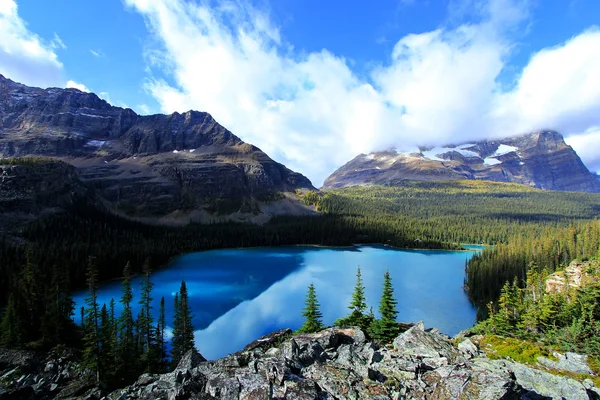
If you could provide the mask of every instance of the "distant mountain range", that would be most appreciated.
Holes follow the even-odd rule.
[[[519,183],[538,188],[552,190],[589,192],[596,193],[600,192],[600,181],[597,175],[590,172],[573,149],[566,144],[561,134],[554,131],[540,131],[521,136],[502,139],[481,141],[430,148],[419,148],[406,152],[399,152],[392,150],[359,155],[325,179],[324,189],[360,185],[392,185],[403,180],[484,180]]]
[[[170,222],[179,218],[183,221],[196,220],[206,221],[223,214],[238,215],[242,220],[254,216],[312,212],[291,195],[281,195],[300,189],[314,189],[310,181],[304,176],[276,162],[258,148],[243,141],[215,121],[208,113],[191,111],[181,114],[139,116],[132,110],[112,106],[94,94],[71,89],[29,87],[12,81],[0,75],[0,157],[43,156],[58,158],[76,167],[77,177],[114,211],[134,217],[155,219],[164,218]]]

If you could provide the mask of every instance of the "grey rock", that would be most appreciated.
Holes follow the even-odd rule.
[[[208,379],[206,386],[206,392],[214,397],[225,400],[237,400],[241,391],[241,386],[239,381],[236,377],[226,373],[221,373]]]
[[[595,386],[593,381],[592,380],[588,378],[589,379],[585,379],[582,383],[586,390],[590,390],[591,389]]]
[[[526,390],[531,391],[539,395],[552,398],[576,400],[588,400],[587,392],[584,386],[580,383],[570,378],[554,375],[547,372],[534,369],[518,363],[507,363],[508,368],[514,373],[517,384]]]
[[[207,360],[194,348],[186,352],[182,357],[177,366],[177,370],[188,370],[192,369],[196,367],[201,363]]]
[[[283,394],[283,398],[287,400],[312,400],[319,399],[319,392],[316,384],[314,381],[304,380],[291,380],[285,382]]]
[[[292,330],[288,328],[280,330],[265,335],[254,341],[244,347],[243,352],[250,351],[259,348],[265,350],[270,348],[277,344],[285,338],[292,336]]]
[[[465,338],[460,344],[459,342],[458,348],[463,354],[464,355],[470,358],[475,356],[479,353],[477,348],[472,342],[469,338]]]
[[[413,356],[422,359],[433,359],[432,364],[440,366],[445,365],[449,362],[453,362],[460,356],[458,351],[446,340],[440,335],[425,331],[423,322],[419,322],[407,331],[398,336],[393,342],[394,349],[402,356]],[[444,357],[446,361],[441,360]]]
[[[582,374],[593,374],[587,363],[587,356],[578,354],[576,353],[568,352],[564,354],[556,353],[552,354],[559,359],[556,362],[545,357],[539,357],[538,362],[546,367]]]

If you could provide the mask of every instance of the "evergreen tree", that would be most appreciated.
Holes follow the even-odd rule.
[[[172,363],[175,367],[186,352],[194,347],[194,331],[192,323],[193,316],[190,309],[188,295],[185,281],[182,281],[179,293],[175,297],[175,310],[172,345]]]
[[[300,333],[311,333],[319,331],[323,329],[322,318],[322,314],[319,309],[320,305],[317,299],[315,288],[312,282],[309,286],[306,299],[305,300],[305,307],[302,314],[305,318],[305,321],[298,331]]]
[[[52,277],[50,286],[47,291],[46,300],[46,309],[42,321],[42,338],[45,343],[50,346],[62,343],[70,343],[74,342],[75,328],[72,318],[74,313],[75,304],[70,295],[70,286],[66,274],[55,265],[53,269]]]
[[[151,269],[149,265],[149,260],[146,260],[143,267],[143,278],[141,284],[141,297],[139,302],[141,309],[138,319],[138,324],[139,330],[138,334],[140,338],[140,352],[142,356],[142,362],[145,366],[145,372],[150,372],[158,362],[154,344],[155,340],[153,326],[152,308],[151,303],[153,299],[151,295],[153,284],[150,278],[151,273]]]
[[[122,289],[122,296],[120,300],[123,308],[118,320],[119,342],[119,349],[118,353],[119,361],[118,366],[120,370],[119,376],[126,382],[136,374],[136,359],[134,337],[134,323],[131,303],[133,299],[133,295],[131,283],[131,267],[129,261],[125,267],[123,274]]]
[[[22,298],[26,313],[20,316],[25,327],[25,340],[29,342],[36,339],[36,335],[41,332],[42,315],[44,315],[45,303],[44,277],[38,263],[34,258],[33,252],[31,248],[27,248],[26,253],[26,262],[22,272],[20,288],[23,293]]]
[[[85,329],[85,333],[83,343],[83,365],[94,372],[97,384],[100,384],[100,372],[102,367],[100,357],[100,348],[99,313],[97,299],[97,293],[98,285],[96,264],[94,258],[90,257],[88,263],[87,279],[88,283],[88,295],[85,299],[86,306]]]
[[[360,266],[357,270],[357,281],[352,296],[352,300],[348,308],[351,310],[351,315],[339,319],[334,322],[334,326],[359,326],[363,331],[368,332],[368,329],[374,319],[371,315],[364,315],[367,308],[365,293],[365,288],[362,281]]]
[[[7,305],[4,312],[1,325],[1,334],[0,338],[2,345],[11,348],[16,348],[21,346],[24,342],[24,338],[25,334],[24,329],[20,315],[18,298],[16,290],[12,290],[9,296]]]
[[[114,340],[115,335],[113,321],[111,321],[111,316],[105,304],[104,304],[100,313],[100,355],[101,365],[103,366],[102,375],[103,381],[111,387],[115,383],[116,372],[114,368],[116,361],[116,352],[115,348],[116,344]]]
[[[394,296],[394,292],[389,271],[384,274],[383,290],[379,306],[379,311],[382,319],[373,321],[371,328],[371,334],[374,338],[386,343],[391,342],[399,333],[399,327],[396,321],[396,319],[398,312],[396,306],[397,303]]]
[[[164,372],[166,365],[167,356],[166,351],[166,347],[165,332],[166,328],[165,307],[165,301],[164,297],[161,297],[160,305],[159,310],[159,315],[157,324],[156,337],[156,352],[158,361],[158,365],[156,367],[156,372]]]

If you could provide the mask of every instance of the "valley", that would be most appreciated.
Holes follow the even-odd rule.
[[[205,373],[222,375],[221,363],[243,353],[247,343],[272,331],[286,332],[268,351],[281,353],[279,346],[293,335],[284,328],[302,329],[302,299],[309,285],[321,300],[322,323],[308,334],[316,335],[327,326],[350,320],[361,328],[360,346],[383,346],[404,331],[435,342],[456,360],[462,350],[447,348],[449,335],[476,337],[477,347],[468,354],[487,360],[500,350],[519,358],[494,338],[508,336],[527,348],[539,336],[544,349],[585,352],[593,365],[600,357],[600,347],[584,338],[597,333],[595,278],[566,294],[539,294],[533,288],[547,278],[567,288],[561,271],[572,262],[593,266],[600,253],[599,182],[557,132],[543,131],[501,140],[361,155],[333,173],[318,191],[305,176],[292,171],[221,126],[207,113],[192,111],[182,114],[139,116],[130,110],[111,106],[93,94],[71,89],[38,89],[19,84],[0,76],[0,307],[2,311],[2,345],[44,353],[58,345],[85,351],[81,356],[64,356],[103,373],[107,379],[85,384],[90,375],[83,374],[68,384],[90,397],[133,383],[142,372],[165,373],[182,358],[197,366],[205,357],[215,360],[216,369]],[[465,376],[480,373],[500,380],[512,396],[538,390],[533,383],[509,374],[538,374],[536,359],[533,373],[520,364],[495,364],[491,370],[464,369]],[[90,322],[99,319],[121,353],[102,352],[102,357],[122,363],[119,375],[89,357]],[[370,314],[346,316],[355,268],[362,267]],[[383,273],[388,271],[396,287],[388,293],[398,305],[397,315],[387,321],[376,305]],[[385,393],[418,392],[413,380],[391,374],[377,361],[370,362],[379,373],[367,390],[382,390],[378,379],[395,379],[402,384]],[[166,335],[175,339],[161,351],[179,349],[171,367],[164,356],[157,362],[154,345],[167,342]],[[187,338],[193,345],[182,345],[178,319],[185,303]],[[282,365],[308,377],[312,361],[295,365],[285,358]],[[320,393],[334,393],[323,387],[332,377],[311,375]],[[419,327],[409,329],[418,319],[436,328],[431,337]],[[105,317],[91,317],[90,292]],[[145,283],[149,287],[145,301],[136,292]],[[436,386],[426,386],[427,396],[435,396]],[[327,353],[328,360],[344,360],[336,353]],[[184,352],[195,346],[204,356]],[[582,393],[580,376],[572,389]],[[46,393],[52,386],[40,385],[37,391]],[[114,330],[130,325],[131,334]],[[463,243],[482,245],[475,252]],[[344,366],[359,374],[359,365]],[[155,298],[147,300],[153,286]],[[571,328],[586,323],[591,328]]]

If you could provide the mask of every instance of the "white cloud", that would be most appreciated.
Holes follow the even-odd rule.
[[[57,48],[63,49],[67,49],[67,47],[59,36],[55,33],[54,32],[54,36],[51,42],[51,45],[53,49],[59,49]]]
[[[566,138],[566,142],[575,150],[589,169],[594,172],[600,173],[600,152],[597,150],[600,149],[600,126],[595,126],[585,131],[584,133],[572,135]]]
[[[72,80],[68,80],[66,84],[66,88],[74,88],[79,90],[83,92],[90,92],[90,91],[84,84],[76,82]]]
[[[105,56],[104,52],[100,50],[95,50],[91,49],[89,50],[92,55],[98,58],[101,58]]]
[[[151,111],[149,106],[145,104],[138,104],[136,107],[137,112],[143,115],[147,115],[151,114]]]
[[[37,35],[28,30],[23,20],[19,17],[17,5],[14,0],[0,0],[0,48],[0,72],[7,77],[16,81],[35,86],[62,86],[63,82],[61,78],[63,67],[54,50],[56,46],[61,47],[62,42],[55,34],[55,40],[47,44]]]
[[[510,36],[529,20],[528,2],[515,0],[459,1],[460,5],[473,3],[478,17],[475,22],[404,37],[398,41],[388,63],[374,68],[368,81],[358,77],[344,58],[325,51],[309,53],[297,51],[283,39],[266,14],[236,3],[214,8],[201,4],[179,0],[125,0],[127,4],[145,16],[148,27],[161,45],[146,52],[146,59],[150,69],[158,69],[172,78],[172,83],[150,77],[147,87],[165,112],[196,110],[208,111],[221,123],[246,141],[257,145],[280,162],[307,175],[319,186],[330,172],[358,154],[391,146],[408,147],[420,144],[446,143],[496,136],[506,136],[542,128],[556,128],[567,134],[578,134],[600,123],[600,97],[600,81],[592,74],[600,69],[600,35],[597,29],[591,29],[555,48],[545,49],[534,55],[517,78],[515,87],[506,93],[498,82],[516,42]]]

